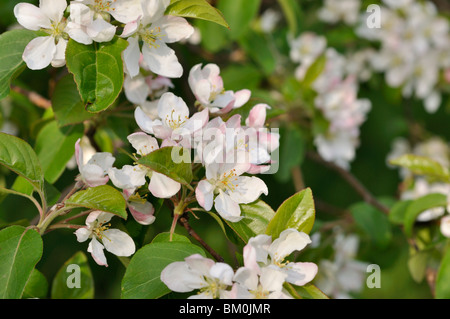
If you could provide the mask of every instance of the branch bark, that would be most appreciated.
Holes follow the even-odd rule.
[[[29,91],[23,88],[13,85],[11,87],[12,91],[13,91],[26,97],[31,102],[35,105],[41,108],[46,109],[51,108],[52,105],[50,100],[47,99],[35,92]]]

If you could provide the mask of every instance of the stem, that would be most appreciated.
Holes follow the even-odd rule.
[[[44,109],[48,109],[51,108],[51,101],[43,97],[37,93],[35,92],[29,91],[23,88],[13,85],[12,84],[11,88],[13,91],[24,96],[31,102],[35,105],[39,107]]]
[[[319,154],[312,152],[307,152],[307,157],[315,162],[324,166],[336,172],[362,197],[365,202],[371,205],[385,214],[389,214],[389,208],[384,205],[377,200],[365,187],[357,178],[348,171],[331,162],[324,160]]]
[[[223,262],[224,260],[225,259],[216,252],[205,242],[203,240],[192,228],[189,223],[186,217],[182,216],[184,217],[179,218],[179,222],[188,232],[188,234],[198,241],[218,262]]]
[[[57,209],[57,206],[53,206],[54,208],[55,209],[51,209],[47,215],[44,219],[45,220],[40,221],[38,225],[37,226],[40,230],[40,234],[43,235],[53,220],[57,217],[62,213],[63,213],[70,209],[66,207],[63,207],[59,209]]]
[[[67,224],[63,224],[57,223],[59,224],[54,224],[49,226],[45,231],[45,233],[47,233],[52,230],[57,229],[65,228],[70,229],[79,229],[84,227],[86,226],[78,225]]]
[[[305,184],[304,182],[302,173],[300,167],[296,166],[293,168],[292,169],[292,174],[295,187],[296,191],[299,192],[305,188]]]

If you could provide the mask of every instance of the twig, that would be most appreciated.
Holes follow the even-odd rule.
[[[292,174],[295,187],[296,191],[299,192],[305,188],[305,185],[303,177],[302,172],[299,166],[294,166],[296,167],[292,168]]]
[[[48,109],[52,107],[51,101],[43,97],[37,93],[35,92],[29,91],[23,88],[13,85],[12,84],[11,88],[14,92],[18,93],[26,97],[31,102],[35,105],[39,107],[44,109]]]
[[[216,252],[206,243],[203,240],[192,228],[189,223],[186,217],[183,216],[179,218],[179,223],[187,230],[188,234],[197,240],[218,262],[223,262],[224,258],[222,257]]]
[[[365,202],[371,205],[385,214],[389,214],[389,208],[384,205],[377,200],[365,187],[357,178],[348,171],[331,162],[324,160],[319,154],[312,152],[307,152],[307,157],[315,162],[324,166],[336,172],[362,197]]]

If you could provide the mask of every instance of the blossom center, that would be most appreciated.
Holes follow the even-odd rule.
[[[261,284],[258,284],[258,286],[256,290],[249,291],[255,296],[255,299],[267,299],[269,295],[270,292],[264,289]]]
[[[103,238],[110,240],[110,239],[105,236],[103,232],[109,229],[111,225],[110,223],[106,224],[97,222],[96,226],[93,228],[93,232],[99,239],[103,240]]]
[[[115,0],[95,0],[93,6],[93,8],[96,13],[107,12],[115,11],[115,8],[111,8],[111,5],[117,1]]]
[[[238,180],[237,175],[235,172],[237,170],[233,169],[231,171],[223,173],[223,174],[220,179],[216,184],[219,189],[226,190],[235,191],[236,189],[239,185],[234,183]]]
[[[220,298],[220,292],[228,287],[227,286],[227,285],[220,283],[218,279],[205,278],[205,282],[206,281],[208,285],[200,289],[199,293],[202,293],[206,295],[210,295],[213,299]]]
[[[184,124],[188,118],[187,115],[183,120],[181,116],[182,115],[177,115],[175,114],[175,110],[172,110],[170,114],[171,115],[166,115],[165,122],[167,126],[173,129],[177,129],[178,128]]]
[[[159,27],[151,28],[153,27],[150,27],[146,28],[140,28],[145,30],[139,32],[139,34],[142,40],[150,46],[150,48],[159,48],[159,44],[156,42],[161,40],[162,39],[161,28]]]

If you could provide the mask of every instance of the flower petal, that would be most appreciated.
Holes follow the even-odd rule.
[[[99,265],[108,267],[106,258],[103,250],[104,246],[95,238],[93,238],[89,244],[87,251],[91,254],[95,262]]]
[[[25,28],[30,30],[37,31],[42,28],[51,29],[51,22],[41,9],[31,4],[27,3],[18,3],[14,8],[14,14],[20,25],[21,25]]]
[[[171,290],[177,292],[187,292],[204,287],[206,284],[201,274],[197,272],[193,272],[189,266],[186,262],[173,262],[164,268],[161,274],[160,278],[163,283]]]
[[[187,20],[181,17],[171,16],[162,16],[159,20],[152,23],[152,28],[160,28],[161,32],[162,40],[167,43],[171,43],[180,41],[180,40],[189,38],[194,32],[194,28],[187,22]]]
[[[56,68],[59,67],[63,67],[66,63],[65,54],[68,42],[67,40],[62,39],[61,38],[56,46],[56,51],[52,61],[51,60],[51,65]]]
[[[170,78],[180,78],[183,73],[183,69],[174,51],[170,48],[162,41],[156,41],[155,46],[150,47],[148,43],[144,43],[142,50],[142,52],[144,59],[151,71],[159,75],[164,76]]]
[[[75,232],[74,232],[77,238],[78,243],[79,242],[83,242],[90,238],[89,237],[92,233],[92,231],[85,227],[77,229]]]
[[[311,243],[311,239],[306,233],[297,231],[298,230],[290,228],[283,231],[278,238],[274,240],[269,249],[269,253],[272,259],[272,260],[281,262],[284,258],[290,254],[295,251],[299,251],[305,248],[309,244]]]
[[[129,44],[128,46],[123,52],[123,56],[125,72],[128,74],[132,77],[134,77],[139,74],[140,66],[139,67],[140,53],[141,55],[138,38],[133,37],[131,37],[127,40]]]
[[[134,133],[128,136],[127,138],[128,140],[139,155],[144,156],[158,149],[159,149],[158,141],[155,138],[144,133],[138,132],[139,133]]]
[[[49,19],[55,23],[59,23],[62,19],[65,11],[67,7],[67,3],[66,0],[40,0],[40,4],[39,6],[42,11]]]
[[[50,65],[54,57],[57,50],[54,38],[50,36],[46,36],[42,37],[38,37],[30,41],[26,47],[23,54],[23,58],[27,65],[29,69],[34,70],[38,70],[43,69]]]
[[[308,283],[314,279],[318,271],[318,268],[316,264],[308,262],[299,262],[295,263],[290,263],[286,266],[284,270],[287,275],[286,281],[298,286],[302,286]]]
[[[214,206],[221,217],[227,220],[232,222],[236,222],[240,221],[243,217],[241,216],[241,212],[239,204],[233,200],[230,196],[226,194],[222,191],[220,191],[219,194],[214,201],[215,205]]]
[[[196,198],[200,206],[204,208],[205,210],[209,211],[212,209],[213,203],[213,196],[214,186],[211,184],[206,180],[201,180],[198,184],[198,185],[195,191]]]
[[[181,188],[181,184],[168,177],[164,175],[159,173],[153,172],[149,185],[149,190],[155,197],[162,198],[169,198],[178,193]]]
[[[124,190],[133,190],[145,184],[146,181],[145,178],[147,171],[146,169],[143,169],[138,166],[125,165],[121,168],[123,169],[111,168],[108,172],[109,177],[112,183],[117,187]]]
[[[117,256],[121,256],[126,257],[131,256],[135,251],[135,244],[132,238],[126,233],[120,230],[116,229],[108,229],[103,232],[102,237],[102,241],[105,248],[110,252]]]
[[[152,204],[148,201],[142,202],[130,200],[127,204],[131,214],[138,223],[142,225],[148,225],[152,224],[155,220],[154,212],[155,210]]]

